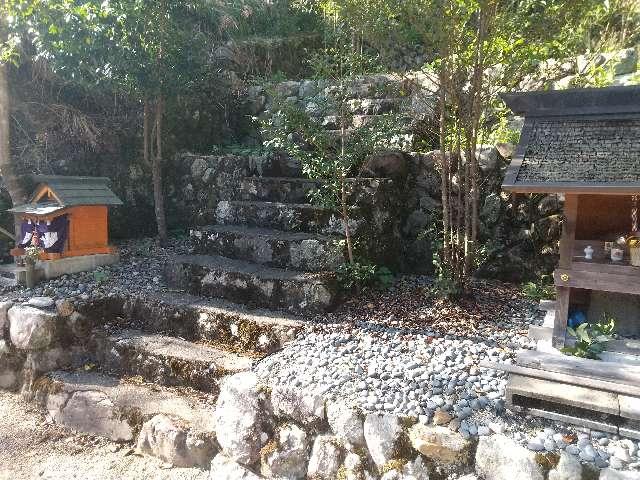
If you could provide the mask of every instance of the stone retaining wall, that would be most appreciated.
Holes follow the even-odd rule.
[[[323,398],[308,392],[284,387],[262,385],[253,373],[247,372],[226,378],[215,410],[216,434],[219,449],[211,465],[210,480],[278,478],[325,480],[437,480],[447,478],[497,480],[523,480],[640,479],[640,474],[606,469],[599,473],[582,466],[576,458],[568,454],[535,453],[519,445],[505,435],[497,434],[482,436],[477,443],[446,427],[418,423],[415,418],[373,414],[366,415],[340,404],[326,402]]]

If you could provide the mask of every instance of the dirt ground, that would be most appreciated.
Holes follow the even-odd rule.
[[[22,401],[19,395],[0,391],[0,480],[65,479],[90,480],[207,480],[208,473],[198,469],[171,468],[157,459],[136,455],[130,445],[113,443],[106,440],[75,434],[67,429],[49,423],[44,415],[32,406]]]

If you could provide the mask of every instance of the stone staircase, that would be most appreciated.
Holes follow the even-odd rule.
[[[204,297],[221,298],[251,306],[302,313],[327,311],[335,306],[339,298],[334,269],[345,261],[342,219],[332,210],[309,202],[309,194],[321,186],[320,181],[303,178],[301,170],[289,171],[290,177],[250,175],[237,179],[237,188],[227,190],[227,194],[217,202],[211,225],[193,228],[190,233],[193,243],[193,254],[176,257],[167,270],[167,282],[171,287]],[[362,225],[355,221],[352,229],[357,236]]]

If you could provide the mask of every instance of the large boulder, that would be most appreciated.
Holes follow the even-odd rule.
[[[257,376],[251,372],[244,372],[229,377],[223,382],[214,413],[215,430],[217,439],[224,453],[234,461],[246,465],[254,464],[259,458],[263,440],[263,424],[271,420],[265,405],[265,396],[258,382]]]
[[[337,478],[337,475],[343,460],[344,453],[336,437],[325,435],[319,435],[315,440],[309,461],[307,474],[308,478],[316,480],[333,480]]]
[[[619,471],[608,468],[601,471],[600,475],[599,480],[640,480],[640,472],[624,471]]]
[[[470,458],[471,442],[463,437],[460,433],[454,432],[448,428],[440,426],[429,426],[421,424],[415,424],[409,431],[409,438],[414,449],[426,457],[439,463],[463,465],[468,463]]]
[[[91,320],[86,316],[78,312],[72,312],[66,320],[68,327],[71,332],[77,339],[82,340],[88,338],[91,333],[93,326]]]
[[[177,467],[208,467],[215,453],[215,449],[212,439],[193,432],[191,428],[179,419],[170,417],[160,413],[144,423],[137,440],[137,449],[140,453],[152,455]]]
[[[21,379],[21,373],[25,359],[24,355],[12,349],[6,340],[0,339],[0,389],[15,390],[20,387]]]
[[[301,425],[311,427],[317,427],[325,421],[325,400],[320,396],[310,392],[299,389],[288,387],[274,387],[271,394],[271,401],[274,415],[278,417],[288,418]]]
[[[209,480],[260,480],[264,477],[259,476],[231,459],[219,453],[213,460],[210,467]]]
[[[368,414],[364,422],[364,435],[368,449],[373,460],[378,467],[382,467],[390,461],[399,457],[404,445],[406,441],[406,437],[402,422],[398,416],[390,415]]]
[[[561,452],[559,461],[556,467],[549,472],[548,480],[581,480],[583,472],[581,463],[576,457],[565,452]]]
[[[55,306],[55,302],[53,298],[46,296],[36,296],[38,297],[33,297],[29,299],[26,303],[27,305],[42,309],[50,309]]]
[[[10,325],[10,337],[11,341],[16,348],[24,350],[43,350],[48,348],[54,340],[56,332],[57,322],[57,314],[54,312],[46,311],[27,305],[17,305],[12,307],[8,311],[8,317]]]
[[[408,164],[406,155],[403,152],[394,150],[389,150],[372,154],[365,160],[360,172],[366,176],[389,178],[397,180],[401,180],[407,177],[408,171]]]
[[[327,416],[330,427],[335,436],[343,442],[349,447],[361,447],[365,445],[364,430],[364,423],[362,415],[356,410],[348,407],[343,404],[335,403],[330,403],[327,407]]]
[[[276,437],[271,443],[266,445],[262,450],[262,472],[266,477],[273,478],[284,478],[294,480],[304,478],[307,472],[307,466],[309,455],[309,440],[306,432],[296,425],[290,424],[286,424],[278,430]]]
[[[46,398],[45,408],[55,423],[62,424],[74,430],[108,438],[113,441],[120,442],[128,442],[134,440],[134,429],[120,413],[118,406],[113,403],[107,394],[98,390],[79,390],[71,392],[50,393]],[[51,384],[51,388],[55,391],[55,385]]]
[[[401,469],[392,469],[382,475],[381,480],[428,480],[430,479],[427,467],[421,457],[418,457],[415,461],[406,463]]]
[[[2,301],[0,304],[0,339],[8,339],[9,329],[8,311],[13,305],[13,301]]]
[[[504,435],[482,436],[479,441],[476,453],[476,473],[485,480],[544,480],[543,468],[535,461],[535,454]]]
[[[28,352],[24,368],[31,371],[35,375],[37,376],[41,374],[71,366],[73,357],[74,349],[70,348],[55,347],[50,349],[33,351]]]

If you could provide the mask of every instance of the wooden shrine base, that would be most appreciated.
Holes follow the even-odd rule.
[[[538,416],[640,440],[640,366],[631,365],[615,362],[606,362],[532,351],[526,351],[519,355],[515,365],[486,362],[481,362],[480,366],[510,372],[506,392],[506,400],[508,408]]]

